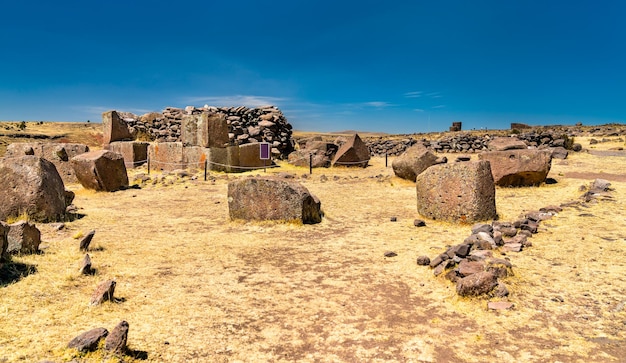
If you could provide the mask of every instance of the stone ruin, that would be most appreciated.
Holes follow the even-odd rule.
[[[291,137],[292,127],[279,109],[274,106],[263,106],[258,108],[238,107],[219,107],[205,106],[199,109],[189,105],[185,110],[168,107],[161,113],[150,113],[139,116],[130,113],[111,111],[103,113],[104,141],[105,148],[122,154],[127,166],[137,166],[150,159],[151,166],[157,169],[166,170],[193,168],[202,168],[206,162],[212,170],[231,172],[241,171],[251,168],[263,168],[267,162],[259,159],[260,143],[268,143],[272,159],[285,159],[294,148]]]

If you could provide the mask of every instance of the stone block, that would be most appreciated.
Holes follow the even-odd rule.
[[[231,219],[258,220],[296,221],[307,224],[317,223],[321,222],[321,202],[298,182],[275,178],[243,178],[229,182],[228,187],[228,195],[229,213]]]
[[[422,216],[438,220],[443,220],[456,223],[471,223],[496,218],[495,189],[489,163],[484,161],[470,162],[434,165],[430,167],[416,177],[417,205],[418,211]]]
[[[103,134],[103,144],[106,145],[112,142],[117,141],[132,141],[133,137],[126,122],[120,118],[119,114],[115,111],[107,111],[102,114]]]
[[[6,252],[11,254],[24,253],[22,254],[37,253],[39,250],[39,246],[41,242],[41,233],[38,228],[34,224],[27,221],[19,221],[8,226],[9,228],[7,236],[7,241],[8,243]]]
[[[185,168],[184,149],[182,142],[165,142],[161,143],[153,143],[148,146],[148,155],[150,162],[150,169],[157,170],[168,171]]]
[[[198,145],[200,146],[212,148],[221,148],[229,146],[230,141],[228,133],[229,133],[229,129],[225,114],[217,113],[202,112],[198,117]]]
[[[129,183],[123,155],[107,150],[99,150],[78,155],[70,160],[78,180],[84,188],[99,191],[116,191],[128,187]]]
[[[133,168],[144,164],[147,162],[148,154],[148,149],[149,143],[145,142],[133,141],[119,141],[117,142],[113,142],[106,146],[106,149],[111,151],[122,155],[124,160],[125,166],[128,168]]]
[[[15,156],[32,155],[40,157],[52,162],[55,166],[64,183],[77,183],[78,181],[69,160],[78,155],[89,152],[89,148],[86,144],[68,143],[14,143],[7,146],[6,156]]]
[[[210,169],[215,171],[219,171],[231,173],[236,172],[241,172],[245,170],[238,168],[239,164],[239,146],[230,146],[223,148],[214,147],[210,148]]]
[[[260,168],[272,165],[272,160],[260,160],[260,143],[250,143],[250,144],[239,145],[239,166],[247,168]]]
[[[548,174],[551,168],[552,152],[548,150],[526,149],[528,150],[513,150],[484,152],[478,155],[480,160],[489,161],[494,181],[496,185],[503,186],[530,186],[537,185],[545,181]]]

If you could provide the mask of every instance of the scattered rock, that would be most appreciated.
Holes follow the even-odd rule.
[[[98,305],[106,301],[114,301],[114,293],[116,284],[115,280],[108,280],[100,283],[92,295],[90,302],[90,305]]]
[[[416,262],[418,263],[416,264],[422,266],[426,266],[430,265],[430,258],[427,256],[418,256]]]
[[[492,273],[485,271],[472,274],[459,280],[456,287],[457,293],[461,296],[477,296],[481,295],[486,294],[492,291],[497,284],[497,278]]]
[[[413,223],[415,227],[422,227],[426,226],[426,224],[424,220],[419,219],[415,219]]]
[[[387,257],[396,257],[397,255],[397,253],[393,251],[386,251],[385,253],[384,251],[384,256]]]
[[[27,221],[20,221],[13,224],[8,225],[7,241],[8,243],[6,250],[7,253],[17,254],[18,253],[29,254],[38,252],[41,241],[41,233],[38,228],[34,224]]]
[[[111,192],[129,187],[129,182],[125,165],[124,159],[122,155],[108,150],[99,150],[81,154],[71,159],[71,164],[76,174],[77,179],[84,188],[99,191],[107,191]]]
[[[127,340],[129,328],[129,324],[125,321],[121,321],[111,332],[106,338],[104,348],[106,350],[116,354],[123,354],[126,350]]]
[[[90,256],[86,254],[81,263],[81,266],[79,270],[79,273],[83,275],[89,275],[93,274],[92,264]]]
[[[69,348],[77,349],[78,351],[83,352],[95,351],[98,347],[100,340],[106,338],[109,333],[107,329],[103,328],[97,328],[84,332],[74,338],[69,342],[68,347]]]
[[[397,217],[394,216],[390,218],[391,223],[392,222],[396,222],[397,221]]]
[[[494,182],[500,186],[530,186],[537,185],[545,181],[548,174],[551,168],[551,152],[546,150],[532,150],[515,150],[486,152],[479,154],[479,160],[490,161],[491,170]]]
[[[415,181],[417,176],[429,167],[438,163],[438,157],[421,144],[416,144],[408,149],[401,155],[392,162],[392,167],[395,175],[406,180]]]
[[[90,244],[94,236],[96,231],[94,230],[92,230],[86,234],[81,240],[79,246],[79,250],[82,251],[88,251],[89,247]]]
[[[510,302],[503,301],[499,301],[497,302],[488,302],[488,308],[492,310],[507,310],[513,308],[514,304]]]

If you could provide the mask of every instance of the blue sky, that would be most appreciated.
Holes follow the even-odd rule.
[[[100,121],[102,111],[113,109],[141,113],[173,107],[212,105],[218,106],[276,104],[296,129],[315,131],[361,130],[406,133],[446,130],[454,120],[463,122],[463,128],[508,128],[511,121],[537,124],[597,124],[626,121],[626,2],[620,1],[313,1],[115,1],[54,1],[4,0],[0,25],[0,120]]]

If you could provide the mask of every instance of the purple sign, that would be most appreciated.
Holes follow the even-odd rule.
[[[260,159],[263,160],[269,160],[270,158],[270,144],[265,142],[261,142],[263,143],[260,143]]]

